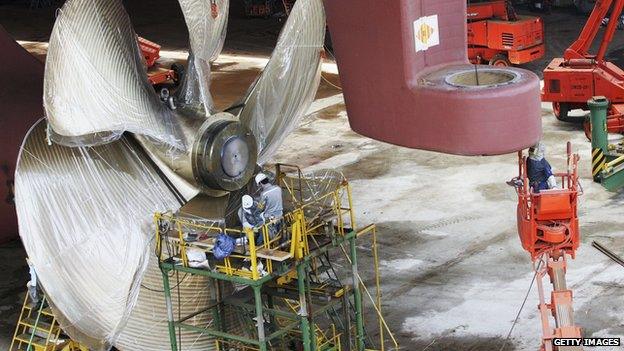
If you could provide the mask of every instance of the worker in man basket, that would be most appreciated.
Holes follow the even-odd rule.
[[[263,173],[258,173],[255,178],[255,181],[261,191],[259,205],[263,212],[264,218],[266,223],[269,223],[269,235],[271,239],[280,231],[282,223],[283,213],[283,206],[282,189],[278,186],[271,183],[267,175]]]
[[[543,142],[539,142],[529,149],[529,156],[527,160],[527,173],[530,185],[533,191],[537,193],[543,190],[552,189],[557,187],[557,182],[552,170],[551,166],[545,157],[545,146]]]

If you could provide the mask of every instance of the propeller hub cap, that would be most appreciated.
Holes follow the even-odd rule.
[[[252,132],[237,121],[230,119],[220,119],[218,115],[210,117],[202,126],[199,131],[199,136],[194,144],[192,157],[193,175],[196,180],[205,190],[234,191],[240,189],[248,183],[253,175],[257,160],[257,147],[256,140]]]
[[[236,178],[242,176],[246,170],[249,162],[250,154],[249,145],[244,139],[239,136],[233,136],[226,141],[222,150],[221,163],[224,173],[229,176]]]

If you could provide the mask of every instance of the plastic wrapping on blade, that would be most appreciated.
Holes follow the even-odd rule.
[[[190,46],[196,58],[209,62],[216,60],[222,49],[225,41],[229,10],[229,0],[215,0],[213,9],[213,1],[209,0],[179,0],[180,5],[188,28],[190,42]]]
[[[297,189],[295,190],[289,190],[290,194],[284,198],[284,211],[291,211],[303,204],[308,204],[304,209],[306,217],[310,218],[314,218],[333,205],[334,197],[326,195],[337,190],[346,180],[343,174],[334,170],[322,169],[324,170],[304,171],[300,178],[298,172],[287,173],[283,181],[288,185],[286,189]]]
[[[145,135],[174,147],[183,148],[173,114],[161,102],[148,81],[145,67],[129,17],[119,0],[69,0],[59,11],[51,36],[47,55],[44,82],[44,107],[50,126],[50,137],[54,141],[67,146],[88,146],[104,144],[119,139],[124,131]]]
[[[299,0],[295,4],[291,13],[281,32],[275,49],[262,74],[251,89],[244,101],[245,105],[240,114],[241,122],[253,131],[257,139],[260,152],[258,162],[263,165],[274,154],[283,141],[298,124],[313,100],[320,81],[321,56],[323,48],[325,31],[325,16],[322,0]]]
[[[331,169],[324,169],[322,170],[308,171],[303,173],[302,177],[304,180],[305,186],[302,193],[303,195],[302,203],[308,203],[317,200],[327,194],[337,190],[346,180],[346,179],[342,173]],[[328,199],[331,203],[332,199]]]
[[[190,43],[187,71],[183,78],[182,84],[177,93],[178,101],[182,104],[204,110],[206,115],[214,113],[214,105],[210,91],[210,62],[216,60],[222,49],[226,37],[229,9],[229,0],[179,0],[180,5],[188,28]]]
[[[105,349],[112,345],[124,327],[136,302],[142,277],[147,265],[149,255],[153,255],[150,246],[155,231],[152,225],[154,212],[180,208],[180,204],[173,192],[161,179],[141,150],[124,137],[117,141],[102,146],[69,148],[55,144],[46,145],[45,122],[41,121],[27,134],[21,150],[15,176],[15,199],[22,242],[59,319],[62,327],[70,336],[96,350]]]
[[[158,260],[155,255],[150,255],[150,262],[143,278],[137,303],[131,314],[126,326],[115,343],[116,349],[132,351],[136,350],[167,351],[171,350],[167,313],[167,305],[163,282],[163,274],[158,265]],[[227,282],[214,280],[203,275],[169,272],[171,294],[172,312],[176,319],[193,315],[185,323],[201,327],[214,325],[215,307],[218,296],[227,297],[234,291],[233,285]],[[205,228],[216,227],[223,227],[223,212],[219,210],[219,200],[212,198],[202,203],[208,207],[199,217],[187,212],[190,206],[197,209],[192,203],[194,199],[179,210],[174,216],[181,221],[174,223],[164,220],[160,224],[161,235],[178,236],[178,229],[186,236],[205,234]],[[181,351],[206,351],[217,350],[214,337],[182,327],[177,333],[177,344]],[[219,309],[220,327],[232,334],[246,335],[239,316],[234,316],[223,308]],[[191,247],[186,247],[190,267],[205,267],[207,257],[204,251]],[[172,247],[164,242],[162,249],[165,257],[173,256]],[[206,214],[210,217],[200,217]],[[209,214],[213,209],[215,213]]]
[[[115,347],[120,350],[129,351],[138,350],[161,351],[170,351],[171,347],[167,319],[167,312],[162,273],[159,268],[156,257],[152,254],[145,274],[143,278],[138,300],[123,331],[115,342]],[[208,309],[216,300],[214,282],[208,278],[200,275],[180,274],[177,280],[175,275],[170,277],[172,289],[172,302],[174,316],[187,316],[198,311]],[[215,350],[215,340],[210,336],[185,329],[181,329],[177,341],[182,350],[189,351],[208,351]],[[210,325],[212,321],[212,313],[208,312],[197,315],[189,321],[195,325]],[[178,301],[178,292],[180,297]]]
[[[213,99],[210,90],[211,70],[209,62],[199,58],[196,58],[191,49],[188,60],[187,70],[183,77],[183,80],[179,88],[176,92],[176,99],[181,109],[188,110],[195,114],[202,115],[206,117],[216,112]]]

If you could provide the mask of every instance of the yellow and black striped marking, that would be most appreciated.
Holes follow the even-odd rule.
[[[598,180],[599,173],[605,168],[606,161],[606,157],[601,148],[594,148],[592,151],[592,175],[594,179],[594,180]]]

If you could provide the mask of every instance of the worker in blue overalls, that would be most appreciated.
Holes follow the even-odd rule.
[[[542,142],[538,142],[537,144],[529,149],[529,156],[527,160],[527,174],[531,188],[534,192],[538,193],[542,190],[552,189],[557,187],[557,182],[549,163],[545,158],[545,146]]]
[[[263,245],[263,238],[261,228],[265,223],[264,215],[260,208],[258,203],[249,195],[244,195],[241,200],[241,206],[238,211],[239,219],[244,229],[251,229],[255,234],[255,245]],[[237,239],[237,245],[242,245],[243,243],[247,243],[247,239],[244,237]]]

